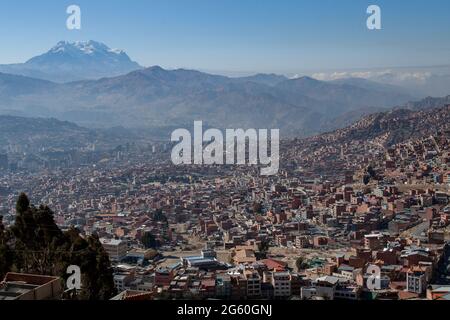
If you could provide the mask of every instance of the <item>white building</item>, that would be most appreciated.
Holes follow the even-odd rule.
[[[335,292],[337,285],[339,282],[339,278],[332,276],[325,276],[320,278],[319,279],[318,277],[314,283],[316,291],[316,295],[325,299],[332,300],[334,300],[335,296]]]
[[[274,272],[272,275],[272,283],[274,290],[274,297],[277,298],[287,297],[291,296],[291,276],[289,272]]]
[[[261,278],[257,271],[245,271],[245,276],[247,280],[247,296],[250,297],[260,297],[261,295]]]
[[[128,247],[127,242],[122,240],[108,239],[101,238],[100,240],[105,250],[108,254],[111,260],[114,261],[120,261],[124,258],[125,258],[127,253]]]
[[[134,279],[133,275],[131,274],[118,274],[114,275],[114,282],[115,286],[119,292],[129,289],[129,285]]]
[[[425,292],[427,287],[426,274],[422,272],[408,272],[407,277],[407,291],[410,292],[414,293],[421,294]]]

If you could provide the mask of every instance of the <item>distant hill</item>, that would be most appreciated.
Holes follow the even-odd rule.
[[[364,117],[350,126],[304,140],[325,141],[328,143],[337,144],[351,143],[355,141],[362,141],[368,143],[376,141],[376,143],[386,147],[412,139],[415,139],[432,135],[440,131],[445,131],[450,130],[450,105],[447,101],[437,98],[429,98],[418,102],[409,104],[419,106],[427,101],[427,105],[433,105],[433,107],[417,110],[401,108],[379,113],[375,113]]]
[[[359,87],[364,89],[377,91],[382,92],[389,92],[396,95],[410,95],[408,90],[400,86],[383,83],[369,80],[368,79],[351,77],[353,78],[344,78],[331,81],[329,83],[340,85],[349,85]]]
[[[87,147],[94,144],[98,147],[114,147],[120,144],[128,142],[136,142],[143,139],[132,131],[122,128],[104,129],[106,130],[94,129],[88,129],[66,121],[61,121],[51,118],[31,118],[0,115],[0,151],[7,146],[16,145],[27,147],[29,152],[34,152],[49,148],[69,150],[74,148]]]
[[[270,86],[274,86],[284,81],[288,80],[288,78],[284,76],[275,74],[256,74],[256,75],[244,77],[236,78],[239,80],[245,82],[253,82],[262,84]]]
[[[409,90],[412,94],[424,97],[427,96],[440,97],[448,95],[450,92],[450,66],[440,66],[430,71],[425,70],[402,73],[388,72],[372,78],[371,80],[378,82],[400,86]]]
[[[440,98],[438,98],[428,97],[419,101],[412,102],[406,103],[405,108],[413,110],[417,110],[432,109],[441,106],[450,104],[450,95],[448,95],[448,96]]]
[[[33,118],[28,118],[12,116],[0,116],[0,147],[10,144],[33,144],[40,147],[51,146],[57,148],[70,143],[75,147],[86,143],[95,141],[95,135],[94,131],[80,127],[75,124],[69,122],[61,121],[55,119]]]
[[[0,114],[10,114],[29,117],[53,117],[58,119],[71,121],[87,127],[106,127],[122,126],[130,128],[144,128],[191,127],[194,120],[203,120],[207,125],[219,128],[280,128],[283,135],[296,136],[305,136],[337,128],[332,123],[333,119],[351,112],[358,114],[358,110],[365,110],[363,114],[405,103],[412,98],[406,94],[396,93],[390,85],[385,91],[382,85],[374,89],[358,84],[336,84],[309,78],[289,79],[274,75],[257,75],[253,77],[232,78],[184,69],[168,70],[155,66],[149,68],[137,70],[115,77],[109,77],[96,80],[87,80],[61,84],[20,76],[0,74]]]
[[[6,74],[0,73],[0,97],[5,99],[9,97],[18,96],[24,94],[34,94],[42,92],[44,90],[51,90],[55,87],[53,82],[47,81],[18,75]]]
[[[376,85],[372,82],[360,81],[351,81],[329,82],[321,81],[308,77],[301,77],[301,78],[289,80],[279,83],[277,86],[285,95],[295,100],[298,95],[302,96],[306,96],[321,102],[324,107],[322,111],[338,115],[349,111],[368,108],[369,107],[390,107],[407,102],[413,98],[409,95],[401,92],[400,90],[396,91],[390,86]]]

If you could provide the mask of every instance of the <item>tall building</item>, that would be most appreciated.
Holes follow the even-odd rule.
[[[425,293],[427,287],[426,274],[423,272],[413,270],[409,270],[407,274],[407,291],[414,293],[421,294]]]
[[[364,244],[366,249],[375,250],[377,250],[384,247],[385,243],[385,239],[383,235],[381,234],[370,234],[364,236]]]
[[[120,261],[124,258],[125,258],[127,253],[128,247],[127,242],[122,240],[108,239],[102,239],[100,240],[105,250],[108,254],[111,260],[114,261]]]
[[[0,168],[1,170],[5,170],[8,169],[8,158],[7,154],[0,154]]]
[[[261,296],[261,276],[256,271],[252,270],[249,270],[245,272],[245,276],[247,280],[247,296],[252,298]]]
[[[280,298],[287,297],[291,296],[291,276],[289,272],[273,272],[272,275],[272,283],[274,290],[274,297],[276,298]]]
[[[449,171],[445,173],[444,176],[443,180],[444,182],[445,183],[449,185],[450,185],[450,171]]]
[[[231,296],[231,279],[230,275],[226,274],[218,274],[216,277],[216,296],[222,298],[227,298]]]

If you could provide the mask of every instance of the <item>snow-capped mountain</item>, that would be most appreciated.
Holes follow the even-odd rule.
[[[33,77],[58,82],[65,82],[83,80],[98,79],[104,77],[111,77],[120,75],[143,68],[139,64],[131,60],[129,56],[122,50],[112,49],[102,43],[94,41],[82,41],[70,43],[62,40],[47,52],[41,55],[34,57],[22,64],[4,65],[0,65],[0,72]]]

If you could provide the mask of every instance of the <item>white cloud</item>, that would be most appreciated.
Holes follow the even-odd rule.
[[[393,71],[389,69],[379,71],[367,71],[349,72],[345,71],[341,72],[323,73],[316,73],[311,76],[317,79],[326,81],[347,78],[360,78],[372,80],[382,80],[391,82],[418,81],[425,81],[433,75],[429,72],[425,72]]]

